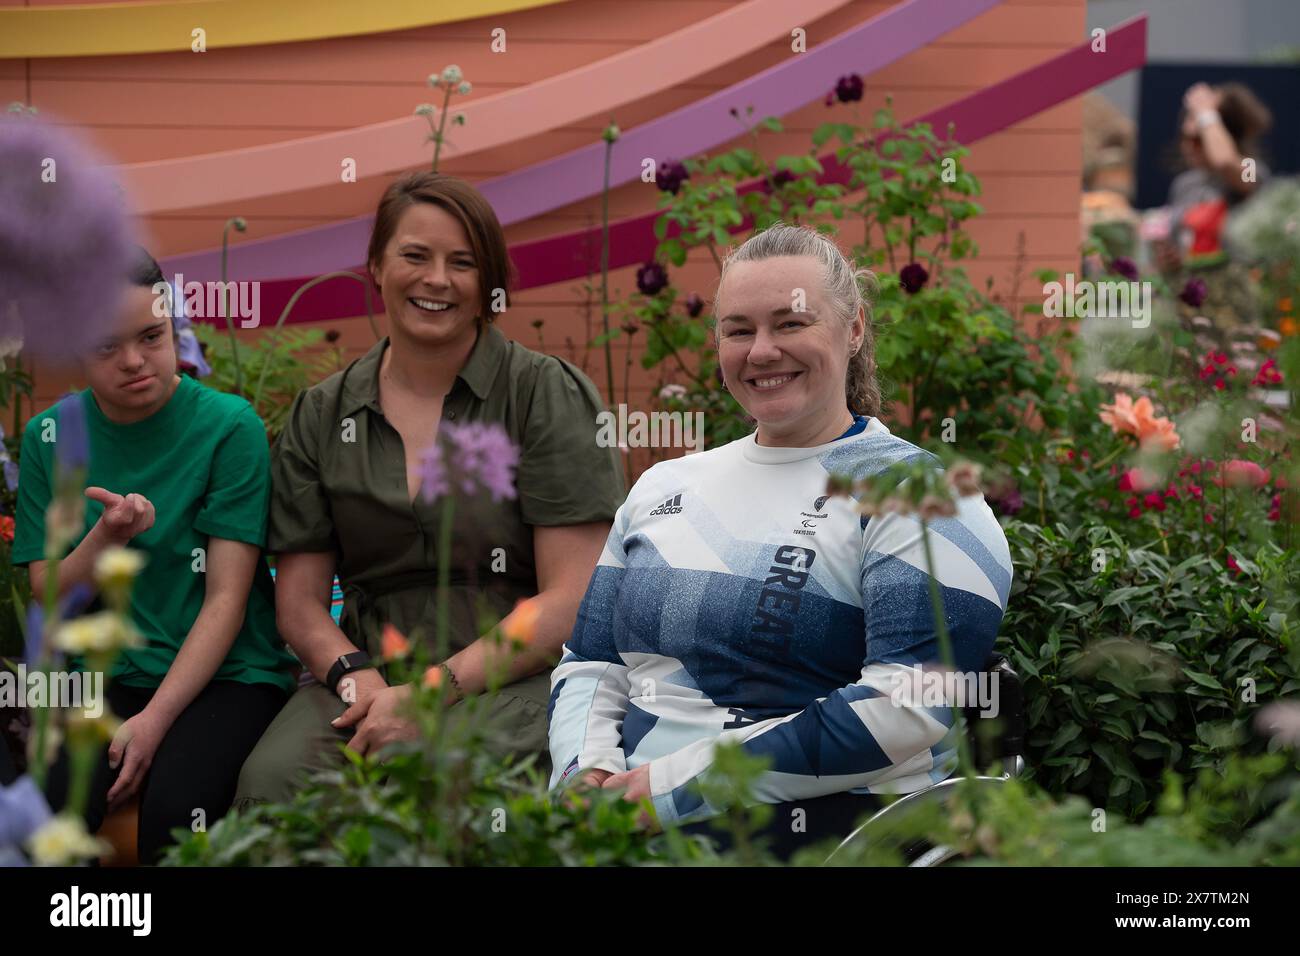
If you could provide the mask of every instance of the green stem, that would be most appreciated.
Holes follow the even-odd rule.
[[[327,273],[313,278],[298,288],[287,303],[272,329],[273,334],[279,335],[289,313],[302,295],[311,288],[329,279],[337,277],[349,277],[361,282],[366,289],[365,299],[368,321],[377,341],[381,338],[374,316],[368,280],[355,272],[341,270]],[[255,410],[260,410],[260,401],[266,373],[271,363],[267,361],[263,363],[252,399],[252,404]]]
[[[451,93],[450,86],[447,86],[444,92],[444,103],[439,118],[439,124],[437,134],[435,138],[435,150],[432,163],[432,172],[436,173],[447,119],[447,107],[449,103]]]
[[[233,222],[228,220],[223,230],[222,242],[221,265],[222,299],[223,311],[231,344],[232,356],[235,372],[235,387],[238,394],[243,395],[241,363],[239,357],[237,341],[229,301],[229,290],[227,284],[228,235]],[[179,295],[184,296],[183,288]],[[184,307],[178,304],[177,307]]]
[[[604,163],[604,178],[602,192],[602,236],[601,259],[601,297],[603,332],[607,379],[607,389],[610,408],[614,406],[615,401],[614,380],[612,364],[612,351],[610,339],[608,282],[609,260],[609,201],[611,166],[613,143],[606,140]]]
[[[942,597],[936,577],[927,521],[921,518],[922,540],[927,569],[927,582],[930,594],[932,611],[942,662],[949,673],[955,674],[956,666],[946,622]],[[963,714],[955,699],[951,706],[957,737],[959,764],[962,775],[969,778],[975,776]]]
[[[435,620],[436,634],[436,654],[438,663],[444,662],[448,655],[449,635],[450,574],[452,559],[452,539],[455,505],[453,496],[448,492],[442,498],[438,545],[438,563],[437,604]]]

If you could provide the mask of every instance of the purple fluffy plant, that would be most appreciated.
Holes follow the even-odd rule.
[[[445,422],[440,425],[439,440],[422,454],[421,461],[421,489],[425,502],[431,502],[456,490],[468,496],[484,490],[496,501],[516,498],[515,477],[514,472],[519,462],[519,451],[500,425],[489,423],[471,423],[460,425]]]
[[[67,361],[106,335],[113,325],[135,244],[121,192],[107,171],[104,161],[64,130],[44,120],[20,114],[0,115],[0,338],[21,337],[24,352],[39,359]]]

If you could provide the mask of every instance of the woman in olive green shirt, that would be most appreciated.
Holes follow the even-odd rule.
[[[389,686],[377,661],[383,624],[432,638],[435,620],[439,502],[426,502],[420,491],[422,453],[434,443],[440,422],[502,425],[519,449],[517,499],[496,503],[483,496],[458,497],[455,512],[450,620],[451,653],[443,662],[446,681],[462,696],[485,693],[489,676],[506,667],[506,685],[492,693],[492,746],[500,755],[547,754],[548,665],[560,655],[625,488],[618,452],[597,445],[597,416],[604,408],[592,383],[571,364],[510,342],[492,323],[495,311],[507,305],[510,268],[502,229],[488,202],[469,184],[448,176],[420,172],[392,184],[380,202],[368,252],[368,267],[384,299],[391,334],[344,370],[299,396],[273,452],[268,549],[278,554],[277,619],[281,633],[316,680],[293,695],[244,766],[236,805],[289,798],[309,772],[338,764],[342,743],[364,754],[417,733],[402,711],[410,686]],[[538,617],[528,650],[511,656],[478,632],[480,602],[509,629],[518,599],[534,596]],[[345,591],[345,608],[338,627],[329,614],[331,579],[336,572]]]

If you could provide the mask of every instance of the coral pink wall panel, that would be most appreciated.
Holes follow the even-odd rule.
[[[309,43],[156,55],[0,62],[0,100],[23,99],[79,128],[117,162],[137,162],[268,143],[393,119],[434,98],[423,78],[451,62],[459,64],[474,85],[470,100],[549,77],[662,36],[732,6],[722,0],[577,0],[539,10],[398,33]],[[1050,110],[974,146],[968,165],[983,179],[985,213],[971,229],[982,253],[969,271],[979,282],[990,276],[1001,294],[1031,300],[1033,269],[1070,269],[1077,256],[1081,110],[1075,101]],[[864,122],[890,93],[899,117],[907,118],[964,96],[1075,45],[1085,38],[1086,0],[1009,0],[865,80],[867,97],[857,107]],[[190,209],[149,217],[140,226],[157,256],[215,246],[226,218],[242,214],[250,224],[244,239],[269,236],[371,211],[389,177],[369,177],[360,169],[361,181],[263,198],[234,208]],[[594,142],[609,116],[592,116],[517,143],[462,158],[447,149],[440,168],[477,182]],[[580,280],[522,293],[501,326],[534,348],[538,341],[531,321],[541,318],[546,348],[567,357],[566,339],[579,349],[585,336]],[[793,55],[784,41],[732,61],[656,96],[629,103],[614,113],[625,129],[693,102]],[[783,118],[788,131],[760,139],[768,156],[808,149],[808,132],[824,121],[853,115],[848,107],[825,108],[820,101]],[[512,243],[599,223],[598,197],[507,228]],[[857,0],[806,26],[810,47],[891,7],[889,2]],[[651,185],[631,182],[611,193],[611,215],[616,218],[652,210],[660,193]],[[699,255],[673,274],[678,287],[710,295],[717,280],[710,257]],[[350,355],[363,351],[373,339],[364,318],[333,323]],[[634,402],[646,400],[668,368],[645,372],[636,365],[629,392]],[[42,403],[73,384],[73,373],[44,370],[37,380]],[[500,25],[507,30],[508,53],[490,53],[488,31]],[[633,268],[613,274],[611,288],[625,293],[635,288]],[[593,352],[587,362],[592,379],[603,381],[603,355]],[[615,349],[620,393],[626,351]],[[846,244],[860,240],[849,224],[843,232]],[[1024,281],[1014,293],[1011,279],[1019,266]],[[748,140],[740,128],[727,148]]]

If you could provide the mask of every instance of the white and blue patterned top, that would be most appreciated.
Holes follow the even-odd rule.
[[[828,474],[871,476],[900,461],[938,458],[893,434],[877,419],[862,419],[841,438],[815,448],[761,447],[753,435],[713,450],[657,464],[643,474],[619,510],[560,662],[554,671],[548,716],[554,787],[591,767],[619,773],[649,763],[651,795],[660,821],[695,819],[715,814],[689,784],[710,767],[716,742],[727,739],[773,760],[754,793],[757,800],[774,803],[846,791],[908,793],[948,777],[956,765],[956,740],[948,707],[897,706],[899,679],[939,660],[920,525],[915,515],[862,518],[849,498],[826,496]],[[956,516],[930,521],[931,546],[958,671],[979,671],[990,654],[1006,606],[1012,575],[1008,544],[993,513],[981,497],[958,498]]]

